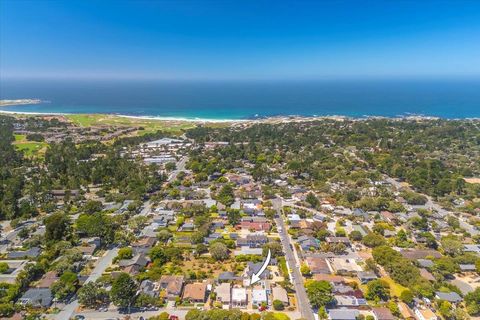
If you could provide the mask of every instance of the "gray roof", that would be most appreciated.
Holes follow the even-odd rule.
[[[328,311],[329,317],[329,319],[334,320],[356,320],[356,317],[360,314],[358,310],[350,309],[332,309]]]
[[[428,268],[434,267],[433,266],[434,264],[432,260],[426,259],[418,259],[417,261],[421,267]]]
[[[435,292],[437,299],[444,300],[450,302],[459,302],[463,300],[459,294],[455,292],[447,292],[449,293],[441,292]]]
[[[8,258],[11,259],[23,258],[26,257],[31,258],[35,258],[39,256],[41,252],[41,249],[37,247],[33,247],[28,250],[24,251],[13,251],[8,253]]]
[[[48,288],[32,288],[27,291],[19,300],[20,303],[26,305],[26,304],[31,305],[37,307],[48,307],[51,305],[53,298],[51,290]]]

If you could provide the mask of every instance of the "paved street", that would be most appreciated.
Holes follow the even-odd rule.
[[[0,241],[1,241],[0,248],[0,252],[5,252],[9,246],[11,241],[13,241],[17,236],[20,231],[25,227],[30,226],[35,223],[35,220],[31,219],[29,220],[24,221],[22,226],[12,230],[2,237]]]
[[[110,265],[112,261],[116,256],[118,252],[118,248],[113,248],[107,252],[104,256],[98,259],[97,264],[92,272],[89,276],[85,283],[96,281]],[[54,319],[59,320],[63,320],[68,319],[74,315],[75,311],[78,307],[80,302],[76,299],[68,304],[63,308],[61,312],[55,315]]]
[[[179,173],[180,172],[185,170],[185,166],[187,161],[188,161],[188,156],[184,156],[177,164],[176,162],[176,169],[171,172],[169,176],[167,181],[170,182],[174,180]]]
[[[287,233],[285,224],[282,218],[278,216],[275,220],[277,227],[282,229],[279,232],[281,242],[283,246],[286,259],[289,270],[291,274],[291,279],[295,289],[297,298],[297,305],[302,317],[308,320],[314,320],[314,315],[308,299],[301,274],[299,269],[297,260],[294,253],[292,249],[293,244],[290,238]]]

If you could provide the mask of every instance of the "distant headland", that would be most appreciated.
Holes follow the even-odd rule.
[[[42,100],[38,99],[4,99],[0,100],[0,107],[10,106],[19,105],[23,105],[38,104],[42,103]]]

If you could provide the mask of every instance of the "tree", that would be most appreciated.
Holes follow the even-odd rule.
[[[438,304],[438,310],[441,315],[446,319],[451,318],[452,314],[452,306],[450,302],[446,301],[440,301]]]
[[[240,222],[241,218],[241,214],[239,210],[235,209],[228,209],[227,212],[227,217],[229,222],[232,226],[236,226]]]
[[[213,258],[218,261],[219,260],[224,260],[228,259],[229,255],[229,253],[228,249],[226,245],[220,242],[216,242],[210,245],[210,253]]]
[[[461,241],[455,236],[450,236],[442,237],[441,242],[442,247],[446,254],[453,256],[460,255],[463,251],[463,245]]]
[[[55,296],[58,300],[62,301],[66,299],[74,293],[76,292],[76,286],[78,282],[77,274],[69,271],[65,271],[57,282],[54,283],[51,288]]]
[[[169,320],[169,315],[170,317],[169,313],[168,313],[164,311],[165,312],[163,312],[156,316],[149,317],[148,320]]]
[[[320,203],[320,202],[316,196],[311,192],[309,192],[306,197],[305,201],[310,204],[310,206],[314,208],[318,206]]]
[[[175,162],[169,162],[165,164],[165,169],[170,172],[171,171],[175,170],[176,168],[176,166]]]
[[[6,273],[9,269],[9,265],[5,262],[0,262],[0,274],[2,274]]]
[[[118,260],[131,259],[133,256],[133,249],[130,247],[125,247],[120,249],[119,250],[116,258],[117,262]]]
[[[308,297],[313,307],[318,308],[322,307],[327,305],[333,301],[332,288],[331,284],[326,281],[315,281],[311,280],[307,281],[305,285]]]
[[[411,290],[407,289],[402,291],[400,297],[401,300],[406,303],[409,304],[413,302],[414,296]]]
[[[229,206],[233,204],[235,198],[232,186],[229,184],[225,184],[220,190],[217,197],[217,200],[223,204],[228,207]]]
[[[480,315],[480,287],[476,289],[472,292],[468,293],[465,297],[465,301],[467,309],[467,312],[471,315],[475,316]]]
[[[283,248],[280,242],[274,241],[271,242],[269,242],[264,245],[263,246],[263,255],[265,256],[268,254],[268,250],[272,251],[271,252],[271,256],[274,257],[284,256]]]
[[[351,240],[356,241],[361,241],[363,237],[360,231],[355,230],[351,232],[349,236]]]
[[[370,232],[364,237],[363,237],[362,241],[365,246],[372,248],[384,245],[386,244],[385,238],[382,236],[376,233]]]
[[[164,243],[168,242],[169,239],[172,238],[173,235],[172,234],[168,229],[161,229],[157,234],[157,236],[158,240]]]
[[[378,267],[376,263],[372,258],[369,258],[365,260],[365,270],[367,271],[371,271],[377,274],[379,270],[378,271]]]
[[[80,303],[85,306],[91,308],[95,308],[108,302],[109,298],[107,291],[101,287],[98,283],[90,282],[83,285],[78,291],[78,298]]]
[[[311,271],[307,264],[302,264],[300,268],[300,271],[303,276],[307,276],[311,275]]]
[[[319,307],[318,316],[320,320],[324,320],[328,319],[328,314],[324,306],[323,305],[320,309]]]
[[[279,311],[284,310],[284,305],[282,301],[278,300],[274,300],[273,302],[273,306],[274,310],[275,310]]]
[[[117,306],[121,308],[129,307],[133,304],[135,300],[136,294],[138,288],[136,282],[131,278],[129,274],[125,273],[121,273],[113,282],[112,287],[110,293],[110,297],[113,303]]]
[[[390,290],[388,283],[380,279],[376,279],[369,282],[368,281],[367,287],[367,291],[366,298],[370,300],[373,300],[377,301],[381,300],[386,301],[390,298],[389,290]]]
[[[57,212],[46,218],[45,219],[45,239],[48,241],[57,241],[62,239],[67,234],[68,230],[69,222],[69,218],[64,214],[60,212]]]
[[[101,201],[93,200],[88,200],[83,207],[83,211],[86,213],[91,214],[102,211],[103,210],[103,206]]]

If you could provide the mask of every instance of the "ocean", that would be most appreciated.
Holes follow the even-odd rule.
[[[44,113],[103,113],[136,116],[150,116],[167,118],[204,119],[248,119],[275,116],[286,116],[290,115],[309,116],[341,115],[353,117],[376,116],[385,116],[392,117],[414,115],[432,116],[444,118],[480,118],[480,80],[404,80],[298,81],[195,81],[85,80],[11,80],[1,79],[0,84],[0,99],[41,99],[43,103],[31,105],[8,106],[1,109],[9,111]]]

